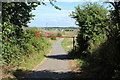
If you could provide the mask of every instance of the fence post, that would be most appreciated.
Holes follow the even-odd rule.
[[[73,52],[75,49],[75,41],[73,36]]]

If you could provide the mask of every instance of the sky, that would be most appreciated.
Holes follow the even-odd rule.
[[[41,5],[40,5],[35,9],[37,10],[34,10],[30,13],[33,13],[35,15],[34,20],[31,20],[31,23],[28,24],[29,27],[77,27],[79,26],[75,25],[75,20],[68,15],[72,14],[70,13],[75,10],[75,6],[79,5],[83,5],[86,3],[82,2],[55,2],[54,4],[61,8],[61,10],[56,9],[50,4],[48,3],[50,2],[46,2],[47,6]]]

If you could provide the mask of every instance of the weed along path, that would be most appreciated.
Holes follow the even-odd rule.
[[[67,53],[66,54],[63,48],[62,49],[61,43],[64,38],[59,39],[57,42],[54,43],[52,49],[51,54],[45,55],[46,58],[44,59],[42,63],[38,66],[37,65],[37,70],[36,70],[29,75],[27,75],[27,78],[51,78],[57,80],[55,79],[66,78],[72,78],[71,73],[72,73],[71,70],[69,62],[69,59]]]

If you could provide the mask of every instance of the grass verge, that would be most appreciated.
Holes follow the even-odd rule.
[[[64,40],[62,42],[62,47],[64,48],[65,52],[69,53],[67,52],[70,51],[72,48],[73,50],[73,42],[72,38],[64,38]]]
[[[71,38],[65,38],[62,42],[62,47],[64,48],[65,52],[67,52],[70,57],[74,56],[75,55],[70,55],[69,53],[74,51],[72,51],[73,49],[73,39]],[[74,59],[70,60],[70,65],[73,72],[80,72],[80,68],[83,64],[84,61],[80,59],[74,58],[76,59],[72,58]],[[77,35],[75,34],[75,33],[71,35],[73,36]],[[66,35],[68,35],[67,33]],[[70,34],[69,33],[69,35],[70,35]]]
[[[8,78],[8,79],[20,77],[23,73],[22,71],[33,71],[33,70],[37,65],[41,63],[41,62],[44,58],[45,56],[44,55],[48,54],[52,48],[52,44],[57,40],[53,40],[49,39],[49,41],[51,44],[51,46],[48,46],[48,48],[42,51],[40,51],[40,53],[35,52],[35,53],[28,57],[24,57],[22,61],[20,62],[21,64],[17,66],[10,68],[7,74],[5,76],[4,74],[4,78]],[[21,71],[18,71],[19,70]]]

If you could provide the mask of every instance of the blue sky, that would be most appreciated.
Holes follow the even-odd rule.
[[[71,12],[75,10],[75,9],[74,7],[78,5],[83,5],[86,3],[82,2],[55,2],[54,4],[60,7],[62,10],[58,10],[53,7],[53,6],[48,3],[50,2],[47,2],[47,6],[41,5],[36,8],[36,10],[33,10],[32,13],[37,16],[34,17],[34,20],[31,20],[31,23],[27,24],[31,27],[47,27],[45,26],[50,27],[70,27],[72,26],[77,27],[75,24],[75,20],[73,19],[69,16]]]

